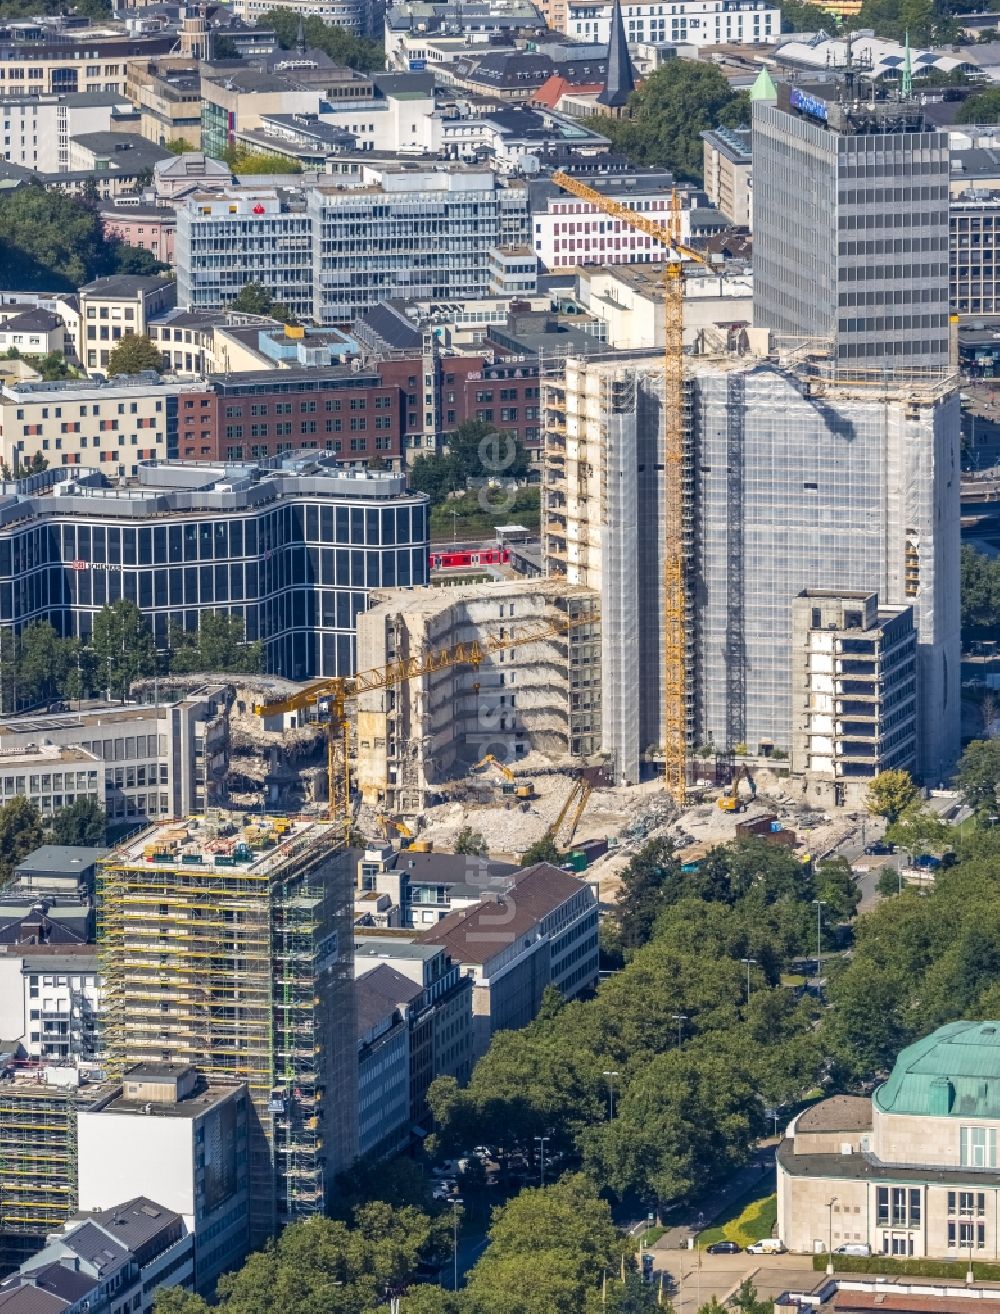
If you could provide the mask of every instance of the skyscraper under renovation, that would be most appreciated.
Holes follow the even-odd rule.
[[[743,743],[752,751],[790,753],[792,741],[792,605],[803,589],[863,590],[876,593],[883,606],[911,606],[916,626],[918,769],[927,781],[937,781],[957,755],[959,707],[959,482],[957,394],[945,371],[852,370],[844,379],[828,357],[804,356],[784,362],[745,355],[690,359],[687,366],[684,546],[687,583],[688,744],[727,753]],[[599,591],[602,611],[603,743],[619,778],[636,779],[642,759],[656,757],[662,739],[664,531],[663,360],[620,353],[613,359],[567,360],[563,379],[549,387],[546,408],[545,556],[548,569]]]
[[[929,126],[915,101],[872,102],[857,93],[851,77],[814,86],[759,84],[753,92],[754,322],[785,337],[824,340],[837,359],[864,365],[942,366],[948,364],[949,156],[947,133]]]
[[[188,1063],[208,1077],[246,1081],[253,1112],[250,1140],[251,1241],[256,1244],[284,1223],[324,1210],[335,1174],[348,1166],[355,1153],[357,1080],[353,982],[352,863],[335,827],[319,822],[260,818],[238,830],[234,822],[195,819],[155,827],[119,847],[101,863],[98,878],[99,952],[105,984],[105,1044],[107,1069],[117,1078],[132,1064]]]

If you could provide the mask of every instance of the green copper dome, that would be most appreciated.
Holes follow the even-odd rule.
[[[982,1118],[1000,1118],[1000,1022],[961,1021],[946,1025],[901,1051],[889,1079],[873,1095],[874,1105],[884,1113]]]

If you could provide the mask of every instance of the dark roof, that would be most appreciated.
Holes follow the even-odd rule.
[[[22,1282],[19,1278],[15,1277],[0,1285],[0,1310],[5,1314],[60,1314],[68,1308],[70,1302],[52,1293]]]
[[[872,1107],[870,1098],[847,1095],[837,1095],[813,1105],[799,1116],[795,1125],[796,1132],[810,1133],[869,1130],[872,1126]]]
[[[174,283],[172,276],[156,275],[139,276],[135,275],[113,275],[96,279],[80,288],[79,292],[92,297],[106,297],[110,299],[136,296],[142,293],[149,293]]]
[[[868,1153],[841,1154],[837,1153],[795,1154],[793,1139],[787,1138],[778,1146],[777,1159],[782,1170],[794,1177],[884,1182],[893,1181],[969,1187],[975,1182],[992,1189],[1000,1186],[1000,1172],[987,1170],[929,1165],[913,1166],[881,1163]]]
[[[59,317],[43,309],[37,308],[25,311],[2,324],[0,331],[7,332],[15,331],[28,332],[48,332],[62,327],[62,322]]]
[[[861,1291],[853,1290],[837,1291],[832,1303],[835,1314],[846,1314],[850,1311],[888,1311],[894,1314],[968,1314],[969,1297],[965,1294],[948,1297],[929,1295],[922,1291],[918,1294],[892,1294],[882,1291]],[[980,1298],[975,1300],[976,1314],[1000,1314],[1000,1292],[997,1299]]]
[[[422,987],[399,972],[388,964],[380,963],[370,971],[358,977],[355,986],[357,1009],[357,1029],[359,1038],[363,1037],[381,1021],[391,1016],[400,1005],[408,1003],[422,994]]]
[[[98,156],[107,156],[123,169],[134,169],[139,171],[151,167],[159,161],[170,157],[171,152],[138,134],[108,131],[77,134],[73,139],[75,143]]]
[[[102,856],[108,852],[107,848],[69,845],[44,844],[21,859],[15,867],[15,876],[30,875],[81,875],[87,873]]]
[[[508,886],[506,893],[464,910],[451,913],[419,938],[426,943],[443,945],[455,961],[484,963],[522,936],[531,932],[542,919],[586,887],[579,879],[548,863],[539,863],[522,871]]]
[[[182,1220],[180,1215],[144,1196],[140,1196],[106,1210],[96,1212],[91,1216],[104,1233],[141,1258],[162,1234],[169,1233],[168,1244],[172,1244],[174,1233]],[[160,1248],[154,1244],[152,1248],[154,1253]]]
[[[76,1303],[98,1284],[98,1279],[58,1261],[53,1261],[38,1268],[30,1269],[27,1274],[37,1287],[71,1303]]]
[[[480,855],[467,855],[435,852],[423,853],[400,849],[394,865],[395,871],[405,871],[412,883],[431,882],[472,889],[481,888],[501,878],[513,878],[521,869],[515,864],[489,859]]]
[[[383,301],[371,308],[360,318],[359,323],[367,328],[389,346],[400,349],[420,348],[422,341],[422,332],[408,320],[403,313],[390,304]]]
[[[627,44],[620,0],[614,0],[611,22],[605,89],[597,96],[598,103],[614,108],[621,108],[626,104],[635,87],[635,79]]]
[[[85,1221],[60,1238],[61,1244],[87,1262],[92,1263],[100,1276],[123,1263],[129,1256],[129,1248],[124,1242],[120,1243],[112,1239],[104,1229],[89,1221]]]

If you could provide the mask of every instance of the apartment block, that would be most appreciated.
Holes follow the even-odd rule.
[[[249,1188],[247,1155],[251,1116],[247,1087],[241,1082],[208,1081],[194,1069],[183,1064],[142,1064],[126,1071],[114,1097],[97,1108],[82,1111],[78,1118],[78,1197],[81,1211],[109,1210],[118,1203],[156,1189],[159,1204],[180,1216],[194,1246],[191,1286],[210,1295],[220,1274],[243,1260],[249,1245]]]
[[[169,309],[175,302],[176,287],[172,276],[154,275],[114,275],[94,280],[79,289],[80,311],[80,339],[77,349],[80,360],[90,369],[103,369],[107,367],[110,352],[122,337],[129,334],[141,336],[146,334],[150,318]]]
[[[66,909],[50,896],[29,902],[16,931],[23,938],[9,941],[10,925],[3,927],[3,951],[0,955],[0,1017],[3,1033],[21,1061],[31,1064],[72,1065],[96,1061],[101,995],[95,946],[85,943],[64,943],[60,916]],[[5,919],[17,910],[17,901],[8,895],[0,904],[0,917]]]
[[[344,471],[325,461],[322,454],[285,455],[274,465],[141,464],[134,491],[106,487],[95,472],[67,481],[61,471],[47,471],[26,482],[22,496],[0,499],[0,624],[20,628],[37,618],[50,621],[62,635],[89,636],[95,613],[122,596],[135,602],[148,620],[159,647],[167,645],[171,622],[195,631],[202,611],[220,611],[242,619],[247,640],[264,642],[266,668],[296,680],[355,671],[354,632],[357,615],[366,608],[369,588],[426,584],[428,577],[428,502],[422,494],[408,494],[401,474]],[[106,772],[110,764],[104,760],[86,769]]]
[[[115,1086],[100,1079],[96,1070],[65,1066],[26,1067],[16,1064],[12,1055],[7,1052],[0,1056],[0,1214],[0,1271],[10,1271],[41,1249],[47,1235],[70,1218],[78,1205],[77,1176],[78,1155],[77,1118],[81,1110],[97,1107],[113,1094]],[[96,1075],[91,1081],[88,1070]]]
[[[532,751],[563,764],[598,751],[601,700],[600,621],[569,627],[568,621],[597,611],[595,593],[559,580],[534,580],[373,595],[370,610],[357,620],[358,661],[362,670],[463,644],[480,643],[485,655],[476,666],[445,666],[393,689],[361,694],[358,707],[358,785],[367,801],[378,802],[392,813],[419,815],[439,786],[487,754],[512,764]],[[543,638],[490,653],[488,640],[535,628]]]
[[[64,473],[86,470],[100,471],[111,479],[137,477],[140,462],[175,458],[178,453],[178,419],[182,398],[208,394],[208,386],[199,382],[171,383],[149,373],[136,377],[119,377],[107,382],[74,379],[52,382],[17,382],[0,385],[0,459],[12,469],[27,466],[36,455],[42,457],[51,469],[68,468]],[[87,332],[98,331],[92,321],[83,321]],[[110,334],[110,324],[101,330]]]
[[[629,45],[682,43],[700,46],[768,44],[781,30],[781,9],[763,0],[725,0],[720,4],[713,0],[682,0],[671,5],[669,14],[654,0],[639,0],[626,6],[623,15]],[[606,46],[610,39],[614,0],[566,0],[564,31],[574,39]]]
[[[145,138],[160,145],[167,145],[172,142],[185,142],[192,150],[199,151],[201,144],[201,83],[199,61],[174,54],[160,59],[131,62],[128,67],[127,88],[129,99],[140,113],[140,131]]]
[[[119,848],[102,862],[98,876],[99,948],[106,993],[107,1069],[120,1080],[133,1066],[185,1063],[212,1081],[245,1080],[250,1095],[249,1184],[253,1246],[289,1221],[324,1212],[334,1180],[355,1158],[357,1073],[351,930],[353,864],[335,828],[324,822],[255,818],[251,824],[197,822],[158,826]]]
[[[126,123],[135,112],[126,95],[100,90],[62,95],[29,94],[5,96],[0,103],[0,126],[2,130],[2,158],[11,163],[45,174],[66,173],[71,167],[71,140],[79,134],[110,131]]]
[[[745,130],[720,127],[701,134],[703,141],[703,175],[705,191],[710,202],[736,227],[752,227],[752,199],[751,176],[752,164],[751,133]]]
[[[472,981],[473,1055],[480,1058],[496,1031],[525,1027],[537,1016],[544,990],[551,983],[566,1000],[595,988],[598,978],[598,904],[591,886],[545,862],[525,869],[511,881],[505,892],[470,909],[450,914],[420,938],[422,944],[441,945]]]
[[[755,99],[753,109],[754,266],[754,322],[784,338],[822,342],[841,361],[853,361],[862,366],[942,367],[948,365],[949,134],[929,124],[916,101],[840,101],[840,82],[808,86],[778,85],[775,96]]]
[[[384,965],[415,986],[418,993],[409,995],[398,981],[391,988],[405,1012],[409,1033],[410,1074],[410,1122],[415,1125],[428,1116],[426,1097],[429,1086],[437,1076],[450,1075],[464,1085],[470,1075],[472,1063],[472,981],[443,946],[394,936],[384,937],[366,928],[355,928],[355,977],[361,979]]]
[[[50,824],[55,813],[77,801],[86,800],[101,805],[107,793],[106,766],[94,753],[74,745],[64,747],[47,743],[35,744],[19,748],[0,750],[0,780],[4,805],[16,797],[26,798],[38,808],[45,823]]]
[[[916,641],[911,606],[880,608],[877,593],[829,591],[808,588],[792,602],[793,691],[791,757],[791,774],[802,779],[806,796],[820,807],[845,806],[863,809],[868,786],[878,773],[895,768],[915,773],[917,748]]]
[[[421,988],[387,964],[380,964],[371,971],[358,978],[355,987],[358,1017],[358,1156],[390,1154],[406,1146],[410,1133],[410,1029],[406,1014],[409,1004],[421,995]]]

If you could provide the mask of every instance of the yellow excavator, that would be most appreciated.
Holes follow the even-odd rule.
[[[405,838],[413,838],[413,831],[406,823],[397,818],[391,817],[384,813],[378,811],[375,818],[376,824],[384,837],[390,838],[393,832]]]
[[[742,812],[756,799],[757,787],[748,767],[745,765],[735,771],[729,791],[718,799],[717,805],[721,810],[735,813]],[[739,787],[741,778],[745,778],[750,792],[748,799],[740,796]]]
[[[488,766],[495,767],[509,784],[513,785],[513,793],[516,798],[527,800],[537,796],[532,782],[519,779],[507,765],[501,762],[491,754],[487,754],[473,766],[471,770],[476,771]]]

